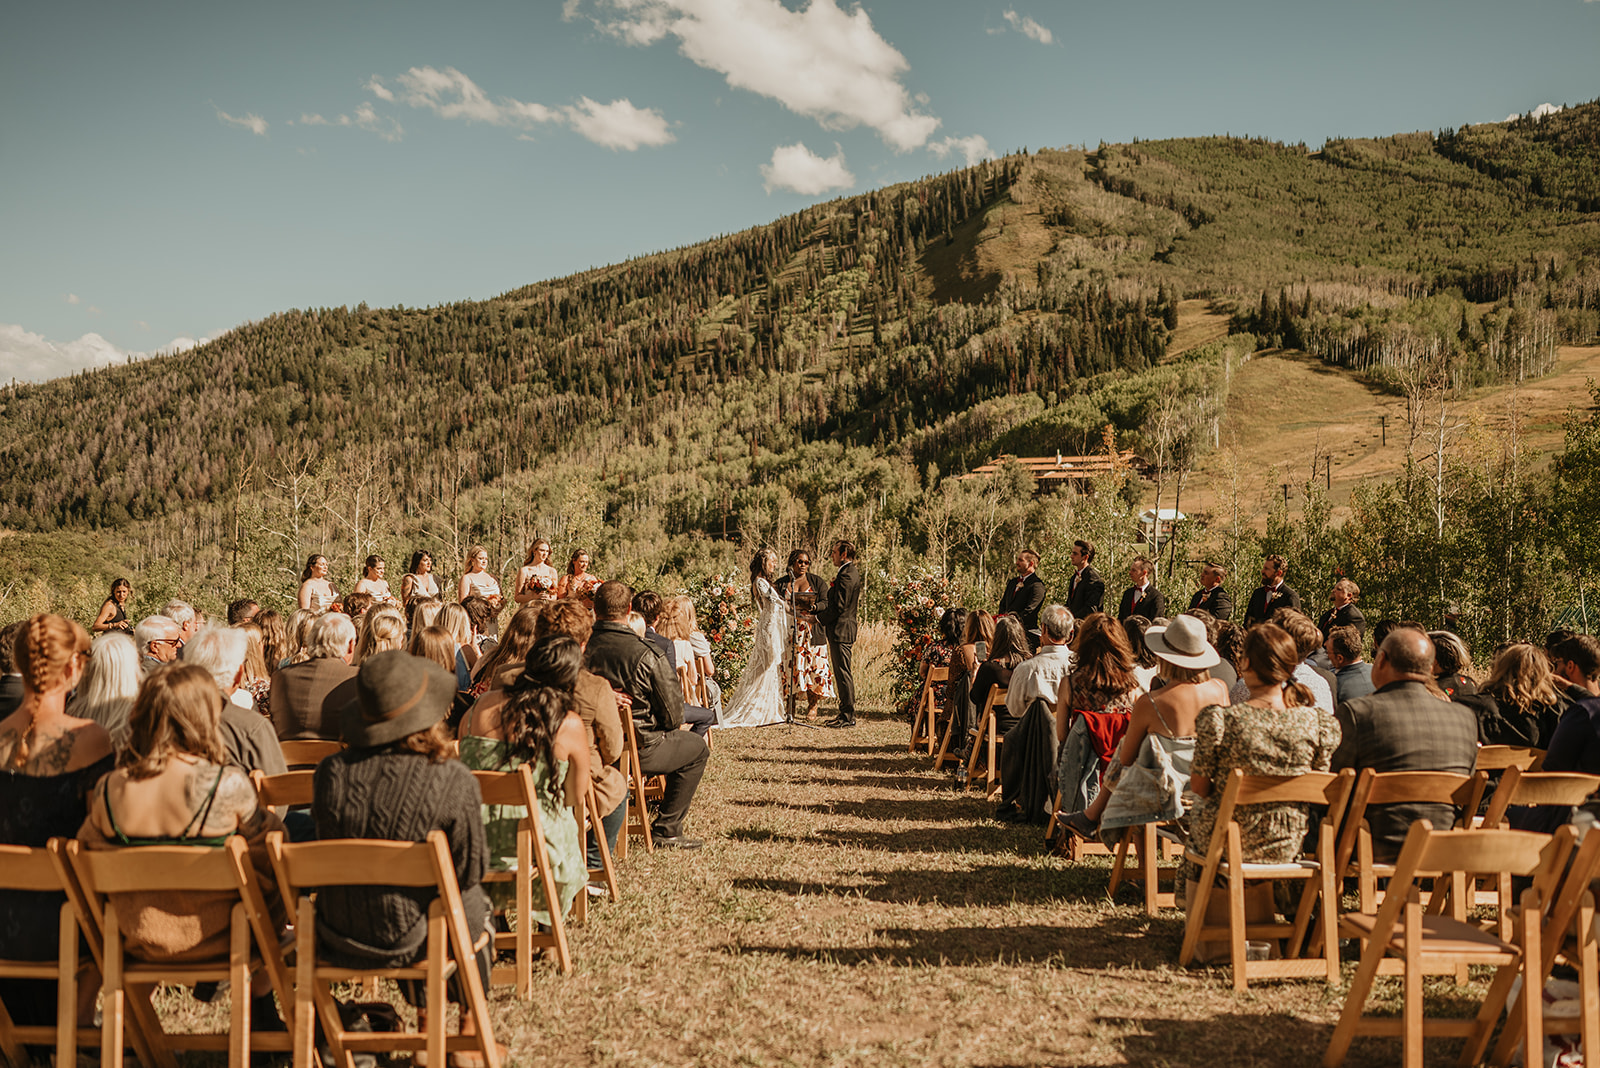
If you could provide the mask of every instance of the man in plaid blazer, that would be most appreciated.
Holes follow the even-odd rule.
[[[1343,735],[1332,761],[1332,770],[1373,768],[1377,772],[1410,771],[1439,771],[1470,776],[1476,764],[1478,725],[1471,708],[1436,697],[1427,687],[1433,672],[1434,652],[1431,640],[1420,630],[1403,627],[1392,631],[1377,651],[1372,669],[1373,694],[1342,703],[1336,713]],[[1390,861],[1396,858],[1413,821],[1427,818],[1436,829],[1449,829],[1457,818],[1452,806],[1435,804],[1397,804],[1368,808],[1367,817],[1372,830],[1375,860]]]

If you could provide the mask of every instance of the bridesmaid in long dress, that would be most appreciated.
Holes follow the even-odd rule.
[[[417,550],[412,556],[408,572],[402,579],[401,592],[401,601],[409,607],[416,600],[423,599],[438,598],[440,594],[437,578],[433,573],[433,558],[426,550]]]
[[[328,610],[338,600],[338,593],[328,578],[330,570],[327,558],[320,554],[314,554],[308,558],[298,596],[298,607],[319,614]]]
[[[561,578],[549,563],[551,544],[541,537],[533,542],[518,574],[514,599],[519,604],[548,601],[555,598],[555,590]]]
[[[586,551],[579,549],[570,557],[567,575],[562,576],[556,588],[555,595],[557,599],[579,599],[592,610],[594,592],[603,583],[602,579],[588,571],[591,559]]]

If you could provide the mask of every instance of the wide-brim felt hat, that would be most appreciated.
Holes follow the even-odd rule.
[[[1221,662],[1221,656],[1207,640],[1205,626],[1198,618],[1181,614],[1164,627],[1150,627],[1144,634],[1145,645],[1153,655],[1176,666],[1191,669],[1201,669],[1215,666]]]
[[[356,698],[341,710],[341,732],[347,745],[358,748],[372,748],[388,744],[430,727],[447,717],[456,694],[456,677],[437,663],[399,650],[390,650],[367,657],[356,674]]]

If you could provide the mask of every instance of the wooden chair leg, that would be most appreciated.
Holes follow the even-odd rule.
[[[26,1047],[17,1036],[14,1023],[5,1007],[4,1003],[0,1001],[0,1051],[11,1068],[29,1068],[31,1061],[26,1051]],[[58,1004],[58,1015],[60,1010]]]
[[[590,869],[590,875],[603,874],[610,898],[614,902],[620,900],[620,891],[614,859],[606,837],[597,793],[591,783],[587,790],[587,811],[590,817],[590,832],[595,835],[602,863],[600,870]]]
[[[1423,980],[1421,954],[1422,934],[1422,907],[1420,901],[1414,899],[1406,904],[1404,911],[1404,923],[1406,951],[1404,957],[1402,1018],[1403,1022],[1403,1065],[1407,1068],[1423,1068],[1423,1012],[1422,989]]]
[[[1241,869],[1242,850],[1238,823],[1230,823],[1228,829],[1229,836],[1227,850],[1229,864],[1228,885],[1228,902],[1230,922],[1230,951],[1233,974],[1233,988],[1240,992],[1248,990],[1248,972],[1246,928],[1245,885]]]
[[[1114,852],[1114,857],[1107,890],[1108,897],[1114,897],[1123,880],[1125,871],[1127,854],[1132,844],[1131,829],[1125,831]]]
[[[1142,824],[1139,854],[1139,867],[1145,881],[1144,895],[1146,915],[1150,917],[1159,916],[1159,866],[1155,823]]]
[[[126,995],[122,949],[119,923],[114,902],[107,902],[103,913],[105,936],[102,1012],[102,1036],[101,1065],[105,1068],[123,1068],[124,1036],[124,1016],[126,1009]],[[153,1044],[160,1041],[159,1035],[148,1035],[148,1039]]]
[[[73,1068],[77,1062],[77,1016],[79,987],[78,930],[74,909],[69,901],[61,906],[58,933],[58,972],[56,1062],[58,1068]]]
[[[444,971],[446,959],[447,935],[444,911],[437,899],[430,908],[427,939],[427,977],[425,981],[427,1012],[426,1049],[430,1066],[445,1064],[447,1003]],[[469,959],[458,961],[458,972],[475,967],[475,961]]]
[[[998,740],[997,735],[997,720],[992,714],[988,722],[987,739],[987,750],[986,789],[991,793],[1000,776],[997,761]]]
[[[311,1068],[315,1057],[314,1042],[316,1011],[313,999],[315,956],[314,913],[310,897],[301,897],[298,904],[296,938],[296,965],[292,1029],[293,1037],[293,1068]]]
[[[230,1068],[250,1068],[250,1051],[251,939],[245,909],[242,902],[234,905],[232,912],[229,961],[230,997],[230,1025],[229,1046]]]
[[[1519,1000],[1523,1005],[1523,1021],[1524,1065],[1542,1064],[1544,1040],[1543,1013],[1544,973],[1540,933],[1541,909],[1535,904],[1530,907],[1530,901],[1536,902],[1537,896],[1530,890],[1524,898],[1524,907],[1520,918],[1522,927],[1522,972],[1524,980]]]
[[[1576,962],[1579,970],[1581,1037],[1586,1051],[1600,1051],[1600,988],[1600,954],[1593,929],[1596,911],[1593,898],[1585,891],[1577,916],[1577,947]]]
[[[941,772],[948,761],[956,758],[949,757],[949,748],[954,732],[956,717],[952,715],[946,718],[944,730],[941,735],[937,754],[934,759],[933,768],[934,772]]]

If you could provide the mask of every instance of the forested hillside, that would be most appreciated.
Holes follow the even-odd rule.
[[[1180,473],[1215,443],[1232,367],[1259,345],[1296,347],[1406,389],[1429,377],[1457,390],[1544,373],[1558,345],[1592,343],[1600,327],[1599,102],[1538,120],[1305,147],[1219,137],[1031,152],[817,206],[762,227],[477,301],[427,308],[287,310],[181,355],[0,391],[0,526],[24,533],[0,540],[0,565],[41,585],[30,598],[63,598],[67,576],[134,566],[219,592],[283,586],[310,550],[328,551],[345,586],[357,559],[376,548],[397,565],[414,545],[451,558],[476,540],[509,567],[535,532],[596,553],[598,568],[646,578],[729,564],[737,544],[854,534],[885,560],[928,552],[986,583],[1019,541],[1040,535],[1042,506],[1021,507],[1014,522],[970,517],[963,536],[955,475],[1000,450],[1100,452],[1109,437]],[[1179,353],[1180,302],[1231,317],[1238,339]],[[65,530],[91,549],[58,555],[35,534]]]

